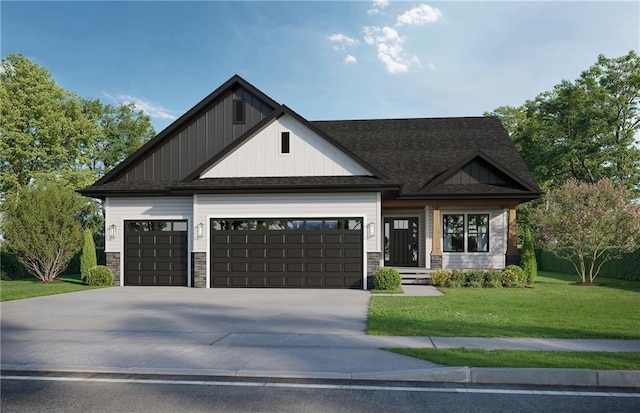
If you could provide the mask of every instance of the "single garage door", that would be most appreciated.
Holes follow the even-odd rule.
[[[187,286],[187,221],[125,221],[125,270],[124,279],[125,285],[160,286]]]
[[[266,287],[289,288],[362,288],[363,264],[363,235],[361,218],[319,218],[309,219],[211,219],[211,287]]]

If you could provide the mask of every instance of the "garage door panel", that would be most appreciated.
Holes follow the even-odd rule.
[[[227,235],[218,235],[217,232],[214,236],[213,234],[213,242],[216,244],[220,244],[225,245],[229,243],[229,236]]]
[[[251,248],[250,253],[250,257],[255,259],[256,258],[266,258],[266,249],[262,248]]]
[[[302,234],[292,234],[286,236],[286,243],[290,245],[300,244],[300,245],[304,244],[304,235]]]
[[[224,262],[214,262],[213,265],[213,271],[214,273],[225,272],[229,272],[230,263]]]
[[[258,235],[250,235],[250,243],[253,244],[265,244],[267,243],[267,239],[266,234],[262,234]]]
[[[323,263],[319,262],[307,262],[306,265],[306,271],[309,272],[315,272],[319,273],[323,271]]]
[[[278,219],[276,226],[273,219],[213,219],[211,225],[211,286],[246,287],[337,288],[360,288],[362,281],[362,252],[363,240],[361,219],[346,218],[342,219],[302,218]],[[215,225],[216,222],[229,223],[237,222],[239,225]],[[265,225],[248,225],[254,221]]]
[[[250,272],[255,273],[266,273],[267,271],[267,266],[266,262],[251,262],[250,265]]]
[[[283,262],[271,262],[267,263],[268,272],[284,272],[285,270],[285,263]]]
[[[284,234],[276,234],[278,235],[269,234],[267,240],[268,238],[268,244],[285,244],[286,242],[286,238]]]
[[[331,248],[329,249],[325,249],[325,257],[328,258],[342,258],[343,249]]]
[[[247,244],[248,242],[248,236],[246,235],[232,235],[230,238],[230,243],[235,244]]]
[[[339,273],[343,271],[343,267],[342,263],[336,262],[327,262],[325,265],[325,272],[330,272]]]
[[[285,249],[281,248],[270,248],[268,251],[268,257],[271,258],[281,259],[285,257]]]
[[[231,272],[236,272],[246,273],[248,269],[248,263],[244,262],[235,262],[231,263]]]
[[[286,265],[287,271],[290,272],[303,272],[304,270],[304,264],[301,262],[288,262]]]
[[[231,249],[231,257],[234,258],[247,258],[248,256],[248,250],[245,248],[235,248]]]
[[[125,221],[125,272],[124,277],[125,285],[187,285],[187,221]]]
[[[306,254],[308,258],[323,258],[324,254],[323,253],[324,250],[320,248],[307,248],[306,252],[308,253]]]
[[[361,237],[360,235],[350,234],[345,234],[344,237],[344,243],[347,244],[361,244]]]

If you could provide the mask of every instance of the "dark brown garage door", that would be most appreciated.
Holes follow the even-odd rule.
[[[211,219],[211,287],[266,287],[289,288],[362,288],[363,264],[362,218],[324,219]]]
[[[125,272],[124,277],[125,285],[164,286],[187,286],[187,221],[125,221]]]

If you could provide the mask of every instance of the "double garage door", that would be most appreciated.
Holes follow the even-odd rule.
[[[212,219],[210,224],[210,286],[214,288],[233,287],[317,288],[362,288],[363,264],[363,234],[361,218],[323,218],[303,219]],[[187,262],[188,240],[187,221],[125,221],[125,260],[124,285],[165,286],[187,286]]]
[[[322,218],[302,219],[212,219],[210,223],[211,249],[211,288],[227,287],[328,288],[361,288],[363,271],[363,235],[361,218]]]

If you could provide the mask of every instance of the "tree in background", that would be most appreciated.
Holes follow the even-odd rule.
[[[131,104],[114,106],[95,100],[84,99],[58,86],[47,69],[34,63],[20,54],[11,54],[2,59],[0,75],[0,163],[0,195],[39,180],[57,180],[75,190],[90,185],[137,149],[155,134],[149,116],[138,110]]]
[[[572,178],[560,187],[548,193],[535,211],[535,221],[539,229],[542,246],[559,257],[571,262],[583,283],[588,282],[593,283],[604,263],[627,252],[632,252],[640,246],[640,206],[630,202],[630,192],[627,188],[616,186],[610,179],[604,178],[595,183],[584,183]]]
[[[640,196],[640,143],[638,139],[640,128],[640,57],[632,51],[626,55],[618,58],[610,58],[600,55],[596,63],[585,71],[574,81],[563,81],[550,91],[544,92],[519,107],[500,107],[487,114],[499,117],[538,182],[545,191],[558,188],[572,178],[582,182],[595,183],[606,176],[615,183],[632,191],[635,197]]]
[[[85,229],[84,234],[84,243],[82,249],[82,253],[80,259],[80,268],[81,276],[84,280],[89,273],[89,270],[97,265],[97,260],[95,243],[94,243],[92,231],[89,229]]]
[[[3,202],[1,228],[4,238],[3,246],[7,246],[9,250],[16,254],[19,260],[28,271],[43,282],[51,282],[65,269],[71,259],[80,249],[82,238],[82,231],[79,216],[86,204],[79,195],[68,188],[49,183],[25,186],[18,191],[11,192]]]
[[[532,235],[530,229],[526,227],[524,235],[524,241],[521,256],[521,264],[527,276],[526,284],[530,285],[534,283],[537,276],[537,264],[533,242]]]

